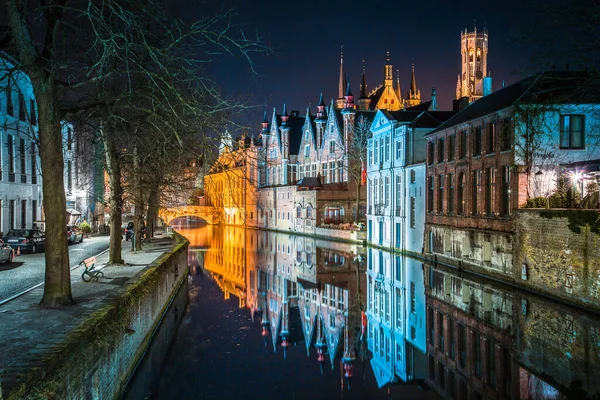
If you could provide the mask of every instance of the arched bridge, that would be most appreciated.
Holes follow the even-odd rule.
[[[222,213],[220,209],[210,206],[178,206],[180,207],[165,208],[161,208],[159,212],[159,216],[165,223],[170,225],[171,221],[176,218],[186,216],[191,216],[201,218],[211,224],[219,224],[222,220]]]

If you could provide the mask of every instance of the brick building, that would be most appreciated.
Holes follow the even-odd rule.
[[[502,276],[516,276],[515,264],[514,229],[519,209],[526,206],[529,199],[538,196],[549,196],[557,190],[557,181],[571,163],[598,159],[600,154],[597,128],[599,121],[595,108],[600,98],[597,91],[582,90],[587,73],[565,72],[545,72],[510,85],[478,100],[425,136],[427,141],[426,203],[426,252],[448,261]],[[544,182],[545,191],[541,191],[537,182]]]

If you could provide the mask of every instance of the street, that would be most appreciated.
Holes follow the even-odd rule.
[[[23,253],[19,256],[15,256],[11,264],[0,264],[0,302],[25,290],[44,281],[45,255],[41,252],[36,254]],[[86,258],[95,255],[108,248],[109,242],[109,236],[92,237],[85,238],[82,243],[69,245],[69,252],[70,266],[74,267]]]

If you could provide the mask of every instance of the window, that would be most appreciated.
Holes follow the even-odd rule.
[[[8,158],[9,166],[9,182],[15,182],[15,168],[14,161],[15,163],[13,136],[11,135],[7,135]]]
[[[443,352],[445,351],[444,332],[444,316],[442,313],[438,312],[438,347],[439,351]]]
[[[458,344],[459,360],[459,364],[461,368],[465,368],[466,366],[466,329],[465,325],[459,324],[458,327]]]
[[[410,282],[410,312],[412,313],[416,313],[416,286],[414,282]]]
[[[460,138],[459,147],[459,152],[458,157],[461,159],[465,158],[467,153],[467,131],[460,131],[460,135],[459,140]]]
[[[454,325],[454,321],[451,317],[447,319],[448,341],[448,346],[449,348],[448,355],[450,359],[454,360],[455,356],[455,350]]]
[[[10,200],[9,203],[9,230],[11,230],[15,229],[15,200]]]
[[[448,161],[452,161],[454,159],[455,155],[455,151],[456,137],[455,135],[452,135],[448,137]]]
[[[416,181],[416,172],[413,168],[410,172],[410,183],[415,183]]]
[[[486,347],[487,355],[487,369],[488,383],[492,388],[496,389],[496,369],[495,362],[496,364],[495,353],[495,342],[493,338],[489,338],[487,342],[487,349]]]
[[[494,123],[488,123],[487,126],[487,146],[486,153],[490,154],[495,153],[496,138],[495,125]]]
[[[503,166],[501,171],[501,178],[502,182],[501,191],[501,215],[504,216],[510,215],[510,166]]]
[[[473,156],[477,156],[481,155],[481,142],[482,130],[480,126],[475,128],[474,134],[473,151]]]
[[[32,99],[30,99],[30,122],[32,125],[36,125],[37,123],[37,115],[36,104],[34,100]]]
[[[427,310],[427,317],[426,326],[429,327],[429,333],[427,338],[429,343],[432,345],[434,344],[434,312],[432,308],[428,307]]]
[[[7,114],[11,116],[14,116],[14,107],[12,97],[12,91],[10,87],[5,88],[6,92],[7,110]]]
[[[411,197],[410,200],[410,226],[411,228],[415,228],[416,226],[416,199],[415,197]]]
[[[500,151],[506,151],[511,149],[511,130],[512,126],[510,117],[503,120],[502,125],[502,129],[500,135]]]
[[[389,136],[386,136],[385,139],[385,160],[386,162],[389,161],[390,157],[390,143],[391,141]]]
[[[310,146],[308,143],[306,146],[305,144],[304,151],[304,155],[305,157],[309,157],[310,155]]]
[[[427,144],[428,150],[428,164],[433,164],[434,160],[434,143],[433,141],[429,141]]]
[[[335,153],[335,142],[334,140],[330,140],[329,143],[329,152],[330,154]]]
[[[473,359],[474,373],[477,378],[481,378],[481,372],[482,374],[481,365],[481,338],[479,332],[473,332],[472,335],[473,342],[472,345],[472,355]]]
[[[583,115],[560,115],[560,149],[584,149],[584,122]]]
[[[307,205],[306,218],[310,218],[314,217],[312,215],[312,208],[310,205],[308,207]]]
[[[437,151],[438,151],[437,159],[438,163],[443,163],[444,161],[444,153],[445,139],[441,138],[440,138],[437,143],[438,143],[438,147]]]
[[[443,213],[443,209],[444,189],[444,180],[445,178],[443,174],[440,174],[438,178],[438,201],[437,210],[439,213]]]
[[[487,183],[486,188],[485,211],[487,215],[493,215],[495,210],[494,209],[495,181],[496,177],[495,168],[491,167],[486,170],[486,179]]]
[[[402,323],[402,308],[403,310],[402,303],[402,299],[401,290],[400,288],[396,288],[396,325],[399,326],[403,326]]]
[[[473,170],[472,189],[472,214],[475,215],[479,213],[478,202],[479,198],[479,194],[481,183],[481,170]]]
[[[427,211],[429,212],[433,212],[434,196],[434,176],[429,176],[428,179],[428,183],[427,204]]]
[[[481,48],[477,48],[476,56],[477,62],[481,62],[481,58],[482,52]]]
[[[395,199],[396,214],[394,214],[398,217],[401,216],[401,207],[403,198],[402,193],[401,174],[397,174],[396,176],[396,180],[395,184],[396,188]]]
[[[26,109],[25,100],[23,95],[19,93],[19,97],[18,95],[19,101],[19,118],[21,121],[25,121],[27,120],[26,115]]]
[[[453,214],[455,210],[454,209],[454,190],[455,192],[454,174],[451,173],[447,175],[448,186],[447,205],[447,211],[449,214]]]
[[[373,164],[373,151],[372,144],[371,140],[369,144],[368,157],[368,164],[371,165]]]
[[[461,172],[459,176],[458,183],[458,196],[457,200],[458,214],[460,215],[464,215],[465,211],[464,203],[465,181],[465,177],[464,173]]]
[[[26,156],[25,142],[24,138],[19,140],[20,160],[21,184],[22,183],[27,183]]]
[[[472,48],[470,48],[469,51],[469,62],[473,62],[474,54],[474,52]]]
[[[385,178],[385,206],[387,207],[389,206],[390,190],[390,178],[391,177],[387,176]]]
[[[397,142],[396,140],[396,158],[397,160],[401,158],[402,154],[402,141],[398,140]]]
[[[32,217],[32,222],[35,222],[37,219],[37,200],[32,200],[31,205],[31,209],[32,209],[31,213]]]
[[[20,225],[21,229],[25,229],[26,228],[27,216],[27,200],[22,200],[21,203],[21,223]]]

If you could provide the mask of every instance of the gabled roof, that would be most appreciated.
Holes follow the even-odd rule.
[[[430,101],[423,102],[415,106],[405,108],[407,109],[405,110],[417,110],[426,111],[430,110],[432,104],[432,100],[428,100]]]
[[[481,98],[471,104],[429,134],[433,134],[451,127],[501,110],[516,104],[583,104],[600,103],[600,71],[545,71],[524,79]]]
[[[299,154],[299,150],[303,132],[302,128],[303,128],[305,121],[305,116],[289,116],[287,125],[290,127],[289,138],[289,155],[295,155]],[[280,128],[282,125],[281,114],[276,114],[277,122],[277,126]],[[281,143],[281,133],[279,129],[277,133],[278,135],[279,143]],[[311,115],[311,120],[315,120],[314,119]],[[269,127],[270,132],[271,127]]]
[[[320,188],[322,187],[320,179],[320,177],[303,177],[297,184],[298,187],[315,188]]]
[[[456,114],[456,112],[452,111],[423,111],[410,125],[414,128],[436,128]]]

